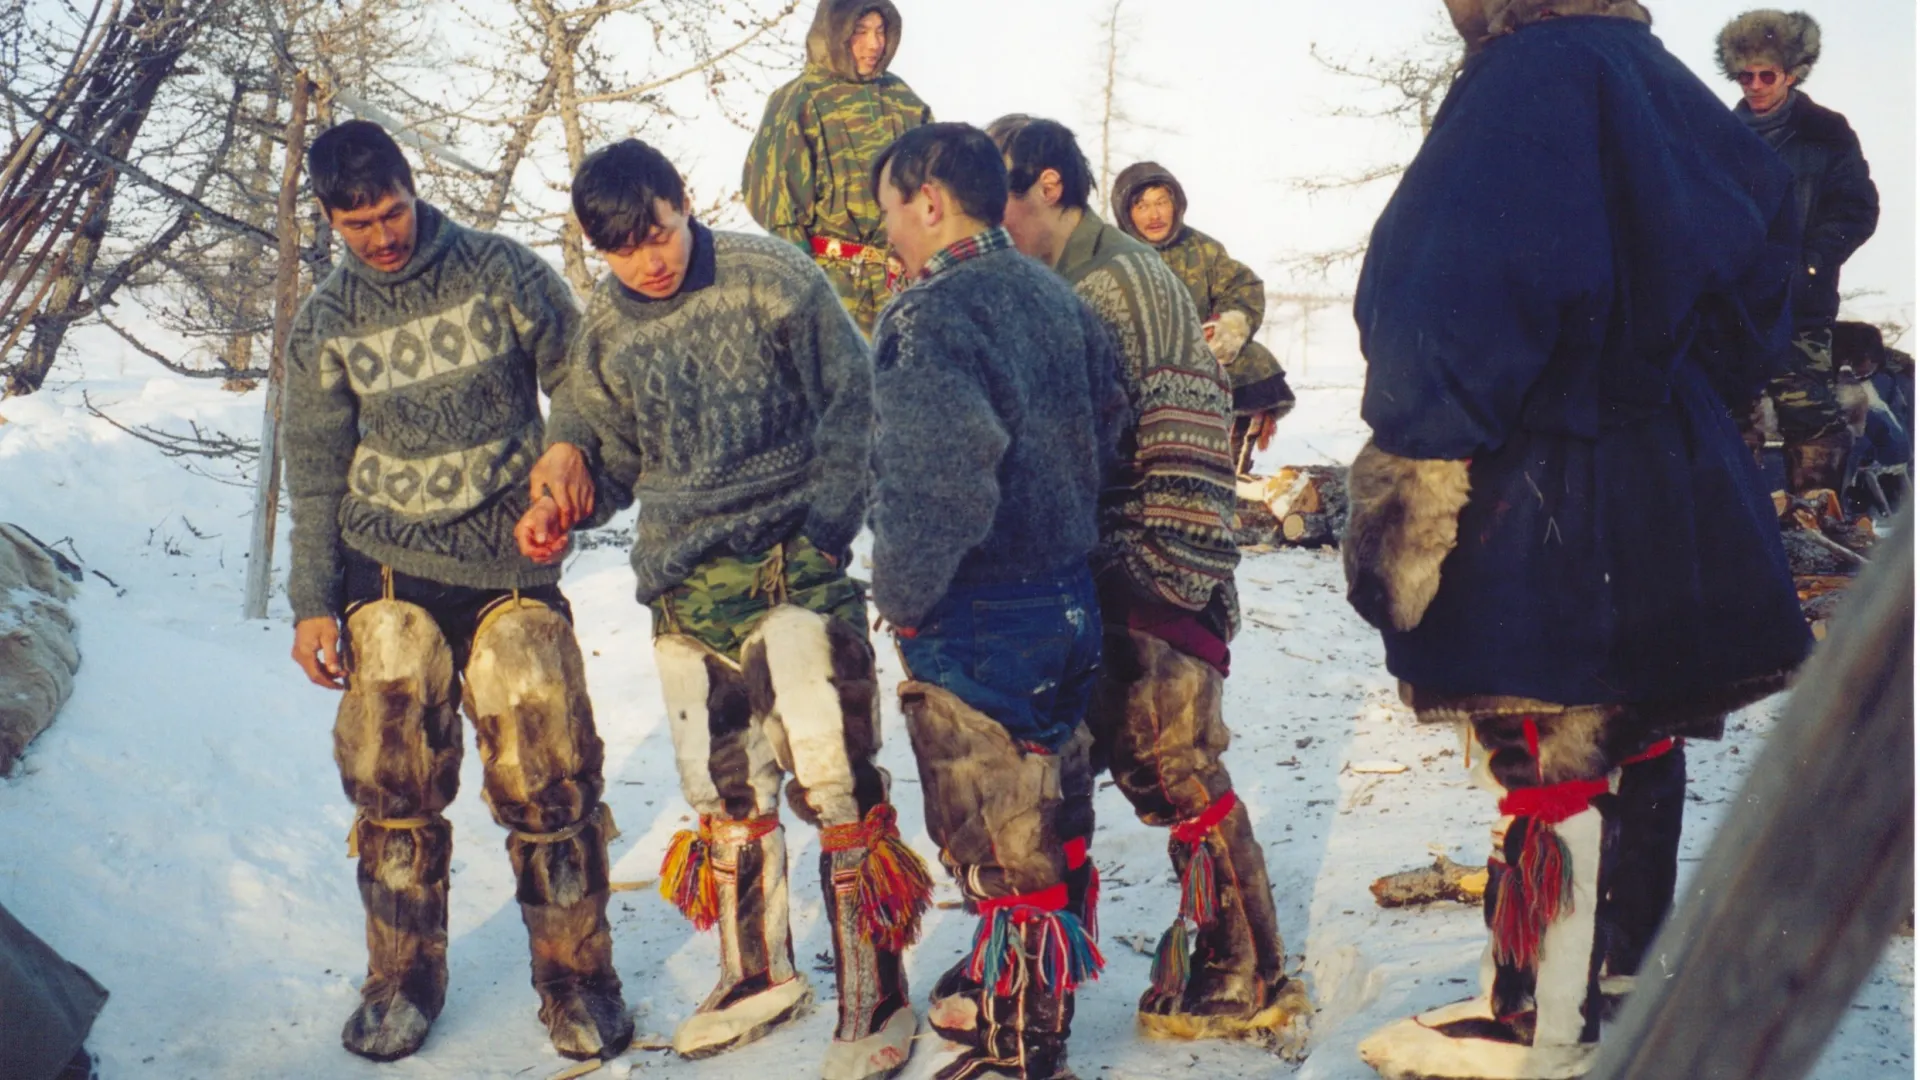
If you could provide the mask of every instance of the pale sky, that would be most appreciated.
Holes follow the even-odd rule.
[[[1179,175],[1191,198],[1190,218],[1279,286],[1282,261],[1291,253],[1337,246],[1364,234],[1391,190],[1391,180],[1353,194],[1306,196],[1288,183],[1293,177],[1348,172],[1412,154],[1417,140],[1383,122],[1329,117],[1331,109],[1353,100],[1359,85],[1326,72],[1308,54],[1313,43],[1327,56],[1352,61],[1401,51],[1441,24],[1441,0],[1401,0],[1315,5],[1288,0],[1124,0],[1123,17],[1134,29],[1122,63],[1131,80],[1122,90],[1128,110],[1143,124],[1116,139],[1115,170],[1137,157],[1153,157]],[[943,118],[983,124],[1013,110],[1053,117],[1074,126],[1097,169],[1101,21],[1112,0],[971,0],[967,3],[896,0],[904,15],[903,44],[893,66]],[[1823,25],[1823,58],[1806,85],[1811,97],[1845,114],[1859,134],[1883,199],[1880,231],[1843,270],[1842,288],[1880,290],[1851,306],[1862,317],[1913,316],[1915,291],[1915,5],[1885,0],[1822,0],[1804,7]],[[1713,64],[1714,39],[1721,25],[1748,5],[1717,0],[1643,0],[1655,16],[1655,33],[1731,106],[1739,95]],[[718,124],[678,134],[692,144],[679,149],[692,180],[709,188],[736,183],[749,134]],[[1357,359],[1351,320],[1343,309],[1316,318],[1307,359],[1330,378]],[[1300,350],[1298,335],[1277,333],[1270,343],[1284,355]],[[1351,271],[1309,288],[1351,292]],[[797,69],[805,19],[789,24]]]

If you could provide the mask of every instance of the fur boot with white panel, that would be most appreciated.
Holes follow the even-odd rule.
[[[689,1058],[710,1056],[747,1043],[806,1011],[812,1001],[812,988],[792,962],[786,845],[778,807],[784,777],[787,802],[798,817],[821,830],[821,880],[834,944],[839,1020],[820,1074],[827,1080],[861,1080],[892,1075],[906,1064],[918,1024],[908,1000],[903,953],[915,937],[932,889],[924,864],[902,841],[888,800],[889,776],[872,763],[881,741],[872,648],[847,622],[789,603],[770,610],[745,638],[736,661],[689,634],[666,633],[655,641],[684,795],[700,815],[699,828],[676,835],[663,866],[661,889],[700,930],[719,930],[722,971],[716,988],[675,1033],[675,1050]]]

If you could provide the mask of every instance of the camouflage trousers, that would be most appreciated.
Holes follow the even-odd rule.
[[[788,603],[845,623],[864,640],[867,633],[864,588],[803,537],[797,537],[752,557],[720,556],[701,564],[687,579],[650,603],[655,639],[667,633],[690,636],[738,665],[745,641],[775,606]]]
[[[1781,436],[1790,445],[1807,442],[1841,428],[1844,424],[1837,396],[1837,375],[1833,360],[1832,333],[1830,329],[1798,331],[1793,339],[1792,370],[1771,380],[1765,393],[1772,398]]]

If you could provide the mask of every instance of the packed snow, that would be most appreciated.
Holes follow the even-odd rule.
[[[338,1032],[365,971],[361,909],[344,843],[351,815],[330,756],[334,694],[309,685],[287,656],[292,631],[283,594],[266,621],[240,619],[251,494],[231,461],[178,462],[89,413],[81,395],[120,423],[185,433],[190,423],[252,437],[263,398],[160,374],[93,335],[82,335],[84,363],[41,394],[0,403],[0,514],[81,560],[89,573],[76,602],[84,658],[74,697],[0,792],[0,902],[113,992],[90,1038],[106,1078],[545,1078],[565,1069],[540,1025],[500,830],[481,803],[478,754],[467,753],[455,823],[449,1000],[422,1053],[394,1065],[371,1065],[341,1050]],[[1227,760],[1265,846],[1284,936],[1317,1005],[1307,1058],[1295,1065],[1249,1045],[1145,1043],[1131,1020],[1156,941],[1177,905],[1162,831],[1138,825],[1118,791],[1102,786],[1095,856],[1105,879],[1100,910],[1108,972],[1081,993],[1071,1055],[1084,1078],[1275,1076],[1351,1080],[1373,1076],[1354,1051],[1362,1036],[1387,1021],[1470,993],[1483,937],[1478,910],[1458,905],[1388,911],[1375,906],[1367,884],[1445,852],[1464,862],[1484,857],[1493,799],[1468,784],[1456,731],[1416,724],[1381,666],[1378,639],[1347,607],[1335,552],[1286,550],[1248,556],[1239,572],[1246,616],[1225,706],[1236,740]],[[607,763],[608,801],[625,833],[612,846],[616,882],[651,882],[670,836],[690,819],[677,787],[644,609],[635,603],[624,551],[614,543],[573,554],[563,584],[574,605]],[[632,1050],[603,1073],[706,1077],[810,1075],[832,1034],[832,984],[813,830],[790,822],[794,946],[822,1002],[811,1015],[742,1050],[694,1064],[652,1048]],[[618,967],[644,1043],[666,1036],[712,985],[717,949],[649,888],[617,893],[612,906]],[[1870,1080],[1913,1075],[1914,941],[1898,937],[1853,1006],[1814,1075],[1831,1080]],[[1696,863],[1781,708],[1775,699],[1737,716],[1724,743],[1695,745],[1682,874]],[[1354,371],[1308,380],[1263,465],[1346,461],[1363,441]],[[944,879],[909,968],[918,995],[967,944],[973,925]],[[915,769],[897,710],[889,701],[882,763],[892,772],[904,832],[930,864]],[[938,1036],[923,1034],[904,1077],[928,1077],[948,1057]],[[901,678],[892,648],[876,640],[886,686]],[[285,518],[275,579],[284,586]]]

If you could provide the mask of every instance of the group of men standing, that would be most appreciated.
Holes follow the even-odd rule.
[[[350,251],[302,308],[289,349],[284,437],[293,515],[294,656],[315,682],[343,691],[335,734],[367,917],[369,973],[342,1039],[355,1054],[386,1061],[417,1051],[445,1000],[450,825],[466,709],[485,763],[485,799],[507,836],[543,1020],[561,1054],[608,1058],[633,1037],[611,951],[602,751],[557,565],[572,533],[636,502],[635,595],[648,608],[681,790],[699,819],[669,845],[660,887],[697,929],[718,931],[720,978],[673,1038],[687,1058],[727,1051],[800,1014],[813,994],[792,956],[783,802],[818,834],[839,1012],[822,1076],[862,1080],[902,1068],[918,1027],[903,960],[932,894],[929,872],[900,835],[885,768],[868,603],[888,626],[908,676],[898,689],[932,840],[979,923],[973,946],[933,983],[928,1023],[962,1048],[939,1076],[1063,1077],[1076,988],[1099,972],[1093,785],[1106,772],[1146,823],[1166,828],[1181,895],[1137,1008],[1142,1029],[1161,1036],[1281,1038],[1310,1012],[1302,986],[1287,977],[1263,852],[1226,769],[1222,694],[1237,620],[1234,480],[1294,400],[1275,359],[1251,339],[1265,308],[1260,280],[1186,222],[1184,189],[1154,162],[1126,169],[1111,196],[1115,225],[1093,213],[1093,175],[1070,129],[1022,114],[979,128],[940,122],[889,68],[902,23],[889,0],[821,0],[803,75],[774,94],[746,165],[747,206],[772,237],[713,230],[692,217],[682,176],[655,147],[627,138],[589,154],[571,183],[574,217],[609,268],[580,310],[554,270],[515,241],[465,228],[417,196],[405,156],[376,124],[344,122],[316,138],[308,157],[312,189]],[[1417,711],[1471,721],[1510,818],[1489,891],[1490,984],[1474,1003],[1384,1034],[1368,1058],[1390,1075],[1547,1076],[1527,1063],[1579,1061],[1597,1036],[1600,976],[1631,974],[1671,896],[1684,768],[1673,735],[1714,734],[1725,711],[1776,687],[1807,646],[1777,542],[1725,394],[1757,392],[1788,301],[1792,211],[1784,168],[1662,50],[1629,0],[1540,5],[1529,0],[1447,0],[1472,53],[1428,144],[1377,229],[1357,305],[1370,372],[1347,558],[1354,606],[1377,625]],[[1685,139],[1561,174],[1622,127],[1667,131],[1697,128]],[[1655,511],[1692,522],[1684,544],[1645,550]],[[873,529],[872,585],[848,575],[852,541]],[[1679,230],[1655,203],[1670,189],[1691,200]]]

